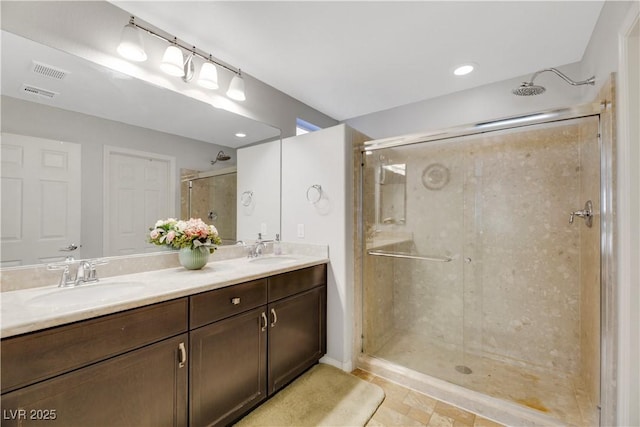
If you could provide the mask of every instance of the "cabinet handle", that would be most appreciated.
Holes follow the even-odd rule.
[[[231,299],[231,303],[234,305],[239,305],[241,301],[242,300],[238,297],[236,297]]]
[[[271,312],[273,318],[273,322],[271,323],[271,327],[274,327],[276,325],[277,321],[277,315],[275,309],[274,310],[272,307]]]
[[[262,311],[261,316],[261,331],[265,331],[267,327],[268,323],[267,317],[264,311],[263,313]],[[262,323],[263,320],[264,323]]]
[[[184,342],[179,343],[180,358],[179,363],[179,368],[181,368],[185,367],[187,359],[186,352],[186,348]]]

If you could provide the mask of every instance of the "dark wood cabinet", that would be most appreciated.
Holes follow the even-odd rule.
[[[326,353],[326,286],[320,286],[299,294],[269,304],[269,311],[271,319],[269,331],[269,351],[268,355],[269,377],[269,394],[274,393],[283,387],[319,360]]]
[[[114,426],[119,425],[186,427],[188,403],[187,387],[188,375],[187,355],[188,337],[188,297],[174,300],[5,339],[1,342],[2,362],[2,425]]]
[[[194,427],[218,425],[228,425],[242,416],[317,362],[326,353],[326,265],[320,265],[251,282],[191,296],[191,307],[190,358],[191,363],[190,380],[190,424]]]
[[[5,339],[1,343],[2,426],[48,425],[55,426],[169,426],[173,427],[227,425],[237,420],[317,362],[326,352],[326,266],[324,264],[147,306]]]
[[[264,305],[259,308],[191,331],[190,409],[190,418],[192,426],[226,425],[241,416],[266,398],[267,394],[266,378],[267,322]]]
[[[187,365],[180,366],[181,348],[188,340],[186,333],[105,361],[2,395],[3,426],[20,426],[39,425],[72,427],[101,426],[174,426],[181,427],[187,425]]]
[[[188,298],[179,299],[126,311],[5,339],[1,343],[1,383],[2,393],[17,389],[93,363],[97,362],[187,331],[188,327]]]

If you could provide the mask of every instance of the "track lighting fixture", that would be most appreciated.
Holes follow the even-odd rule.
[[[240,69],[234,69],[213,59],[212,55],[207,55],[197,50],[195,46],[190,48],[180,43],[176,37],[172,39],[163,35],[156,31],[142,26],[135,22],[133,15],[123,29],[120,43],[117,50],[120,55],[129,60],[141,62],[146,60],[147,56],[144,48],[141,30],[169,43],[164,53],[160,67],[167,74],[181,78],[186,82],[190,82],[196,74],[195,69],[194,58],[197,57],[204,60],[198,75],[197,83],[208,89],[219,89],[217,67],[221,67],[234,74],[228,89],[226,93],[228,97],[237,101],[242,101],[246,100],[244,81]],[[187,52],[186,59],[183,52]]]
[[[209,62],[205,62],[202,66],[200,70],[199,77],[197,81],[199,85],[209,89],[218,89],[219,87],[218,82],[217,69],[213,63]]]
[[[117,49],[118,53],[122,56],[130,60],[138,62],[142,62],[146,60],[147,56],[143,46],[142,35],[137,29],[134,23],[134,17],[131,17],[129,24],[125,25],[122,32],[121,41]]]
[[[176,45],[171,45],[166,48],[162,60],[160,64],[160,68],[167,74],[174,76],[181,77],[185,75],[184,70],[184,61],[182,52]]]
[[[239,101],[243,101],[247,98],[245,96],[244,85],[244,81],[241,75],[241,72],[239,68],[238,74],[233,77],[231,81],[230,85],[226,93],[229,98]]]

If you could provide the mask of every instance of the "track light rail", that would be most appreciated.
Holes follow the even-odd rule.
[[[241,77],[241,70],[238,68],[237,70],[227,65],[213,59],[212,55],[197,49],[195,45],[190,47],[180,42],[176,37],[170,38],[166,37],[151,29],[141,25],[135,22],[135,17],[131,16],[129,23],[135,27],[155,37],[165,41],[182,49],[197,57],[221,67]]]

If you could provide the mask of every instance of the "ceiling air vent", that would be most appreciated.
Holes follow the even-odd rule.
[[[43,89],[28,85],[24,84],[26,85],[23,85],[23,91],[26,93],[33,95],[51,99],[58,95],[59,93]]]
[[[35,61],[33,61],[33,72],[47,77],[52,78],[59,80],[63,80],[69,73],[67,71],[48,65]]]

